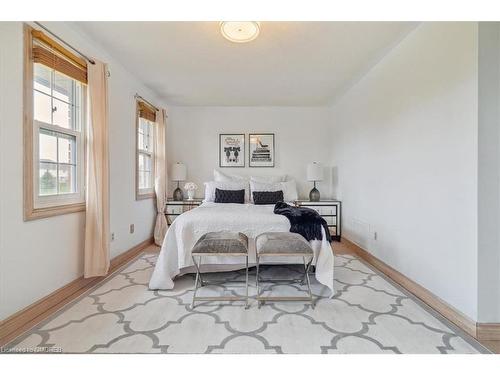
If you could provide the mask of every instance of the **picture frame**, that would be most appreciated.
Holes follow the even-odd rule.
[[[238,167],[242,168],[245,167],[245,134],[219,134],[219,167],[225,168],[226,167]]]
[[[275,133],[255,133],[253,134],[249,134],[248,138],[249,152],[248,150],[249,160],[249,167],[275,167]]]

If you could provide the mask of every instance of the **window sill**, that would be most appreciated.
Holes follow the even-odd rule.
[[[81,212],[86,210],[86,203],[76,203],[74,204],[68,204],[64,205],[54,206],[43,208],[29,208],[25,209],[24,216],[24,220],[28,221],[40,219],[72,213]]]
[[[142,200],[151,199],[155,198],[155,194],[154,192],[146,193],[142,193],[136,192],[136,201]]]

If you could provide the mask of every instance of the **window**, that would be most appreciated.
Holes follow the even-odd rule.
[[[25,180],[25,219],[27,220],[83,210],[85,206],[84,175],[84,142],[87,74],[85,62],[71,53],[39,31],[26,26],[25,31],[25,158],[24,172]]]
[[[154,197],[154,181],[155,177],[154,170],[154,160],[155,128],[156,114],[155,110],[145,103],[137,100],[137,111],[136,128],[137,132],[136,169],[136,199],[144,199]]]

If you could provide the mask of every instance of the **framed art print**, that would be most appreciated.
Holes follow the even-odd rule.
[[[219,134],[219,167],[245,167],[245,134]]]
[[[266,134],[249,134],[249,167],[275,167],[275,145],[274,134],[268,133]]]

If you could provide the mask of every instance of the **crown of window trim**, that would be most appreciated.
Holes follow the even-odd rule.
[[[33,62],[42,64],[68,76],[85,84],[88,82],[87,75],[87,70],[73,64],[65,58],[59,56],[43,47],[34,45],[32,50]]]
[[[153,122],[156,122],[156,110],[143,101],[137,100],[138,112],[139,117],[146,119]]]
[[[66,42],[40,23],[36,21],[32,22],[44,30],[58,40],[68,47],[72,50],[76,52],[79,56],[76,55],[63,46],[52,39],[41,31],[27,25],[30,28],[33,38],[46,43],[52,48],[59,51],[64,57],[69,59],[73,63],[82,68],[87,68],[87,62],[90,64],[95,65],[95,60],[89,57],[81,52],[70,44]],[[112,77],[108,68],[106,72],[106,77]],[[37,34],[33,35],[34,31]]]
[[[161,109],[159,108],[158,108],[147,100],[143,98],[143,97],[136,93],[134,96],[134,97],[136,100],[144,103],[153,109],[153,110],[158,111]]]
[[[46,27],[44,25],[37,21],[33,21],[34,24],[41,28],[68,47],[74,51],[86,61],[93,65],[95,64],[95,61],[68,43],[51,31]]]
[[[48,46],[62,55],[74,64],[82,68],[87,69],[87,64],[86,60],[82,58],[77,56],[73,53],[52,39],[40,30],[33,29],[31,33],[33,38],[39,41]]]
[[[33,62],[42,64],[57,71],[83,83],[87,85],[87,66],[85,61],[79,58],[48,37],[40,31],[32,29],[31,34],[33,41],[31,54]]]

